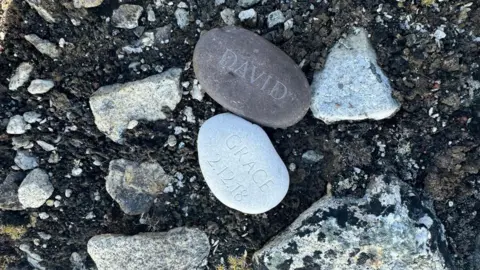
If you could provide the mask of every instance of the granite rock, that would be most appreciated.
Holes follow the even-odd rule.
[[[49,177],[47,173],[41,169],[34,169],[28,174],[22,182],[18,190],[18,197],[20,202],[24,208],[40,208],[53,193],[54,188],[49,180]]]
[[[109,173],[106,179],[106,188],[111,197],[118,203],[120,207],[126,214],[135,215],[144,213],[148,211],[154,200],[156,195],[160,194],[171,181],[172,177],[168,175],[158,163],[152,162],[139,163],[122,159],[112,160],[109,165]]]
[[[36,48],[39,52],[52,58],[52,59],[56,59],[60,57],[61,52],[60,51],[55,44],[52,43],[46,40],[42,39],[35,34],[28,34],[30,35],[25,35],[24,38]]]
[[[29,79],[32,71],[33,71],[33,65],[27,62],[22,62],[17,68],[15,72],[11,78],[9,84],[9,90],[16,90],[20,87],[24,85]]]
[[[310,87],[303,73],[296,63],[286,54],[263,38],[247,30],[229,25],[228,27],[214,29],[202,35],[195,48],[193,60],[194,71],[203,89],[216,101],[230,111],[252,121],[269,127],[282,128],[290,126],[301,120],[307,112],[310,101]]]
[[[93,94],[90,99],[90,107],[95,118],[95,123],[98,129],[107,135],[109,138],[118,143],[123,143],[121,136],[131,120],[138,120],[142,119],[150,121],[154,121],[166,118],[164,107],[172,111],[181,100],[182,94],[179,81],[180,79],[181,69],[173,68],[160,74],[151,76],[142,80],[121,84],[116,84],[102,87]]]
[[[87,250],[99,270],[118,269],[130,270],[143,269],[169,270],[174,269],[182,270],[201,269],[206,265],[206,260],[209,254],[210,248],[209,240],[206,234],[201,230],[182,227],[173,229],[167,232],[143,233],[131,236],[107,234],[95,236],[88,241]]]
[[[345,39],[338,41],[331,50],[328,56],[323,70],[315,73],[312,85],[312,95],[311,109],[315,117],[329,123],[345,120],[358,120],[371,119],[378,120],[390,117],[400,109],[400,105],[392,96],[392,89],[388,80],[377,63],[376,53],[369,42],[367,32],[360,28],[355,28],[353,33]]]
[[[143,7],[137,5],[127,4],[123,4],[113,11],[112,18],[112,22],[114,26],[118,28],[129,29],[135,29],[138,25],[138,21],[143,11]]]
[[[366,270],[370,269],[387,270],[395,269],[412,270],[450,269],[451,259],[443,226],[434,213],[431,202],[421,197],[410,187],[395,177],[379,176],[371,181],[363,198],[335,198],[330,195],[321,199],[304,212],[282,233],[277,236],[253,255],[257,269],[327,269],[336,270],[349,269]]]
[[[214,195],[224,204],[229,207],[248,214],[256,214],[263,213],[278,205],[287,193],[289,184],[289,175],[286,167],[274,148],[267,135],[260,127],[230,113],[225,113],[210,118],[201,126],[198,137],[198,155],[201,170],[206,182]]]

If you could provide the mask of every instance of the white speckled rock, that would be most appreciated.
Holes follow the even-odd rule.
[[[15,115],[10,118],[7,126],[7,130],[6,130],[8,134],[12,134],[16,135],[23,134],[29,129],[30,129],[30,125],[29,125],[25,122],[23,117],[20,115]]]
[[[118,28],[129,29],[135,29],[138,25],[138,21],[140,17],[143,12],[143,7],[137,5],[127,4],[123,4],[113,11],[112,18],[112,22],[114,26]]]
[[[173,68],[161,74],[148,77],[142,80],[121,84],[116,84],[102,87],[95,92],[90,99],[90,107],[95,118],[95,123],[98,129],[104,133],[115,142],[122,143],[121,135],[127,128],[130,121],[142,119],[152,121],[166,118],[163,108],[168,108],[173,111],[181,99],[182,95],[179,79],[180,80],[181,69]]]
[[[54,82],[50,80],[34,79],[30,84],[28,88],[28,92],[32,94],[42,94],[46,93],[51,90],[54,86]]]
[[[9,87],[10,90],[16,90],[20,87],[24,85],[28,80],[32,71],[33,71],[33,65],[27,62],[22,62],[18,67],[13,75],[10,80]]]
[[[265,212],[278,205],[287,193],[289,185],[289,175],[285,165],[277,153],[266,133],[258,126],[230,113],[225,113],[213,117],[206,121],[200,129],[198,137],[198,151],[200,166],[204,177],[213,194],[223,203],[229,207],[250,214],[257,214]]]
[[[112,269],[133,270],[141,269],[148,270],[167,270],[176,269],[180,270],[201,269],[205,265],[210,249],[210,244],[207,235],[201,230],[182,227],[173,229],[167,232],[153,233],[143,233],[131,236],[107,234],[95,236],[88,241],[87,250],[99,270],[108,270]]]
[[[40,169],[34,169],[28,174],[22,182],[18,190],[18,197],[21,204],[26,208],[38,208],[42,206],[49,197],[53,194],[54,188],[49,180],[48,174],[44,171]]]
[[[336,43],[330,52],[323,70],[315,73],[312,85],[312,97],[311,108],[313,115],[327,123],[331,123],[344,120],[356,120],[373,119],[378,120],[390,117],[398,111],[400,107],[399,103],[391,96],[392,90],[388,79],[377,64],[376,54],[369,41],[367,33],[364,29],[356,28],[352,34]]]

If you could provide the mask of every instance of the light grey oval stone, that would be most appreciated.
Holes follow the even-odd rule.
[[[21,204],[26,208],[38,208],[42,206],[49,197],[53,194],[54,188],[49,179],[48,174],[44,171],[40,169],[34,169],[28,174],[22,182],[18,190],[18,197]]]
[[[51,90],[54,86],[54,82],[52,80],[34,79],[30,84],[30,85],[27,90],[28,90],[29,93],[34,94],[42,94],[46,93]]]
[[[206,121],[200,129],[198,137],[198,153],[200,166],[206,182],[213,193],[221,202],[229,207],[248,214],[256,214],[263,213],[278,205],[287,193],[289,184],[289,175],[285,165],[276,151],[266,133],[258,126],[230,113],[225,113],[213,117]]]
[[[16,90],[27,82],[30,77],[30,75],[33,70],[34,66],[31,64],[27,62],[22,62],[17,68],[10,80],[9,87],[10,90]]]

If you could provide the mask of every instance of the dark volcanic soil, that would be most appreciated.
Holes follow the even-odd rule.
[[[432,198],[438,215],[444,224],[457,269],[479,270],[480,236],[480,44],[480,1],[456,1],[414,1],[344,0],[320,1],[264,1],[254,7],[258,14],[258,24],[245,27],[260,34],[278,46],[299,63],[310,82],[314,71],[322,68],[329,48],[352,26],[363,26],[369,31],[380,64],[391,81],[402,109],[390,120],[326,125],[309,114],[298,124],[285,130],[265,129],[286,165],[295,164],[296,169],[290,172],[291,180],[289,193],[279,206],[262,215],[245,215],[226,207],[213,197],[203,179],[197,162],[196,139],[201,122],[224,110],[206,95],[201,103],[186,93],[192,88],[194,76],[190,61],[201,31],[224,25],[219,13],[226,7],[241,11],[234,0],[228,0],[222,6],[214,6],[214,0],[185,1],[190,9],[191,23],[185,31],[178,28],[174,14],[178,1],[158,7],[151,1],[125,1],[146,7],[153,5],[157,20],[148,23],[145,11],[139,23],[148,31],[170,23],[174,29],[169,43],[120,59],[121,48],[137,40],[134,31],[114,28],[107,19],[119,3],[107,0],[98,8],[75,10],[70,1],[62,0],[45,4],[60,23],[47,23],[22,0],[0,0],[0,31],[6,34],[0,44],[0,182],[13,170],[15,151],[11,148],[12,136],[5,132],[9,117],[29,111],[40,112],[47,123],[34,125],[26,134],[32,141],[40,139],[50,143],[60,137],[57,147],[62,160],[56,164],[47,163],[49,155],[36,144],[32,150],[40,159],[40,167],[50,173],[55,190],[53,197],[60,195],[60,207],[44,207],[18,212],[0,211],[0,225],[28,226],[28,232],[18,241],[0,233],[0,258],[10,258],[12,268],[30,269],[23,253],[17,247],[28,242],[43,259],[48,269],[71,269],[70,256],[74,252],[81,254],[90,268],[94,265],[85,250],[89,237],[103,233],[133,234],[148,231],[163,231],[180,226],[196,226],[206,231],[213,243],[218,243],[209,256],[209,268],[213,268],[229,255],[251,254],[293,221],[300,213],[325,194],[327,183],[332,183],[335,196],[362,196],[366,184],[373,175],[393,173]],[[119,145],[106,138],[96,127],[88,103],[89,96],[100,86],[137,80],[157,73],[155,66],[186,68],[181,80],[191,82],[181,102],[166,121],[144,122],[126,134],[126,145]],[[106,192],[104,177],[108,174],[108,161],[119,158],[141,161],[157,160],[169,174],[182,173],[183,179],[174,184],[174,192],[161,195],[150,212],[142,217],[125,215]],[[54,79],[56,87],[46,95],[34,96],[28,93],[25,86],[16,91],[7,91],[8,81],[17,66],[27,60],[35,65],[32,78]],[[22,37],[32,33],[58,44],[61,37],[67,41],[57,62],[41,54]],[[265,16],[276,9],[282,10],[287,19],[293,18],[294,29],[285,31],[282,24],[268,30]],[[174,126],[189,129],[176,137],[184,148],[164,146],[168,136],[174,133]],[[321,162],[313,164],[302,161],[301,154],[312,149],[325,156]],[[186,105],[192,107],[197,120],[194,124],[185,121],[183,111]],[[38,232],[48,233],[53,237],[33,246]],[[148,64],[145,70],[128,68],[131,62]],[[78,165],[84,170],[79,177],[71,177],[71,170]],[[41,212],[49,213],[50,219],[31,221]],[[438,29],[447,36],[439,40],[433,35]],[[69,199],[64,196],[66,188],[74,191]],[[71,18],[82,22],[79,26],[72,25]],[[89,213],[94,213],[94,219],[85,219]]]

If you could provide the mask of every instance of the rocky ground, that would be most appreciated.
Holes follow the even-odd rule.
[[[0,188],[2,209],[17,209],[0,211],[0,269],[31,269],[32,265],[49,269],[94,269],[95,264],[87,252],[88,239],[106,233],[133,235],[142,232],[163,232],[182,226],[198,228],[206,234],[211,245],[206,268],[213,269],[220,265],[228,266],[229,256],[243,258],[251,265],[253,254],[286,228],[303,212],[327,193],[327,184],[331,183],[333,196],[338,198],[363,197],[370,181],[382,175],[394,175],[417,191],[425,201],[431,200],[439,220],[444,225],[447,245],[441,252],[451,259],[451,269],[480,269],[480,136],[480,4],[475,1],[420,0],[408,1],[345,0],[319,1],[265,1],[252,5],[257,20],[241,11],[250,9],[233,0],[162,1],[105,1],[98,7],[80,8],[99,1],[40,1],[1,0],[0,19]],[[401,109],[391,119],[379,121],[343,122],[327,125],[309,113],[301,122],[287,129],[264,128],[290,172],[290,189],[281,204],[269,212],[258,215],[246,215],[224,206],[211,194],[202,177],[197,159],[196,140],[199,128],[205,120],[225,110],[206,95],[200,98],[191,62],[195,44],[202,31],[228,24],[239,25],[258,33],[279,47],[301,66],[310,83],[315,71],[323,69],[330,48],[353,26],[362,26],[368,31],[380,65],[390,80]],[[103,86],[140,80],[173,68],[180,68],[181,101],[155,121],[139,120],[123,133],[123,144],[116,143],[102,133],[95,123],[89,102],[93,93]],[[160,195],[154,197],[150,211],[141,215],[127,215],[107,192],[106,183],[110,161],[119,159],[141,162],[157,162],[172,179]],[[46,172],[54,191],[44,182],[41,195],[49,198],[41,207],[22,210],[17,201],[5,202],[5,198],[16,198],[18,186],[33,167]],[[112,15],[114,10],[126,3],[142,6],[137,25],[122,23],[123,19]],[[273,25],[267,15],[278,10],[285,16],[282,22]],[[22,62],[30,63],[31,67],[24,65],[22,73],[32,72],[28,78],[13,75]],[[22,187],[18,192],[19,201],[34,206],[36,202],[23,197]],[[52,43],[32,46],[39,38]],[[9,126],[12,117],[18,124]]]

